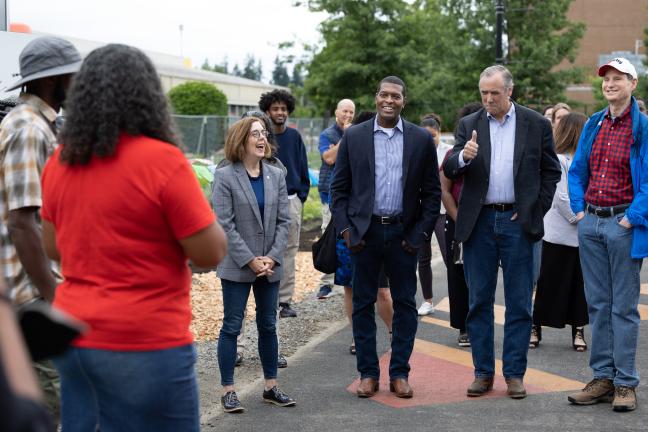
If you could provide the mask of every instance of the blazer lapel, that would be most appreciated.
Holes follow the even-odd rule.
[[[374,135],[373,130],[374,124],[373,120],[370,122],[366,122],[366,129],[365,133],[369,136],[366,142],[370,144],[367,153],[369,159],[370,175],[371,181],[375,189],[375,158]]]
[[[237,179],[245,196],[251,205],[251,207],[257,219],[259,226],[263,227],[263,226],[259,210],[258,202],[255,195],[251,185],[246,171],[241,162],[237,162],[234,167],[235,171],[237,175]]]
[[[514,151],[513,172],[514,179],[517,175],[518,170],[521,160],[522,154],[524,150],[524,145],[526,141],[526,137],[528,130],[528,121],[526,117],[517,104],[515,107],[516,124],[515,137]]]
[[[265,199],[264,210],[264,219],[263,217],[264,232],[269,232],[269,225],[271,217],[270,213],[273,209],[270,208],[273,201],[267,198],[276,193],[277,195],[278,189],[274,187],[273,188],[274,184],[271,177],[270,171],[265,169],[265,166],[263,170],[264,192]],[[278,197],[276,203],[278,206]]]
[[[477,141],[479,148],[479,153],[481,153],[487,178],[490,174],[491,152],[490,130],[489,121],[486,110],[484,110],[478,120],[477,129]],[[469,131],[469,132],[472,137],[472,131]]]
[[[412,126],[410,123],[406,123],[403,119],[403,143],[402,166],[402,186],[404,190],[408,173],[408,169],[410,164],[411,157],[414,149],[413,138],[411,131]]]

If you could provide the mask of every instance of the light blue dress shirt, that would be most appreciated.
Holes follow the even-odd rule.
[[[513,168],[515,141],[516,120],[515,105],[511,102],[511,107],[505,116],[503,121],[499,122],[496,118],[488,114],[491,149],[489,185],[484,204],[507,203],[515,203],[515,198]],[[463,158],[463,149],[459,156],[459,166],[462,167],[469,164],[473,161],[465,162]]]
[[[383,216],[395,216],[402,214],[402,194],[403,128],[403,123],[400,117],[395,128],[384,128],[378,125],[377,118],[374,121],[374,141],[375,163],[375,198],[373,212],[374,215]]]
[[[490,167],[489,188],[485,200],[485,204],[502,203],[515,203],[513,168],[516,123],[515,106],[512,102],[511,107],[501,123],[488,113],[491,147],[491,156]]]

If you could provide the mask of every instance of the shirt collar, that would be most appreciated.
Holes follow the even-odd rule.
[[[374,119],[374,127],[373,131],[375,132],[380,130],[386,133],[389,129],[390,128],[385,128],[380,126],[377,121],[377,114]],[[402,119],[399,115],[399,119],[394,129],[396,129],[403,133],[403,124]]]
[[[510,119],[511,117],[515,116],[515,105],[511,100],[511,106],[507,113],[505,114],[504,121],[503,123]],[[496,120],[497,122],[497,119],[489,113],[487,111],[487,118],[490,120]]]
[[[629,117],[630,117],[631,107],[632,109],[632,103],[630,103],[620,116],[616,117],[615,120],[622,121]],[[605,117],[611,121],[613,120],[613,119],[611,115],[609,107],[608,107],[606,112]]]
[[[28,93],[21,93],[20,98],[21,102],[29,105],[33,107],[39,111],[50,123],[54,123],[56,121],[57,115],[56,111],[52,108],[44,101],[36,95]]]

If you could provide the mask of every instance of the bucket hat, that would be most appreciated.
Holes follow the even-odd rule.
[[[19,59],[20,73],[21,79],[6,89],[13,90],[22,86],[31,81],[42,78],[73,73],[78,72],[81,66],[82,61],[81,56],[77,49],[68,40],[53,36],[44,36],[33,40],[27,44],[21,53]]]

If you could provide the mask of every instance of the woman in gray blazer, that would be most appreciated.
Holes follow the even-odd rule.
[[[243,408],[235,392],[233,379],[236,356],[236,339],[240,332],[250,291],[253,290],[256,306],[256,320],[259,336],[259,353],[265,378],[264,401],[281,406],[293,406],[296,402],[276,387],[278,348],[276,329],[276,311],[279,281],[282,275],[282,261],[287,242],[289,218],[286,186],[283,171],[263,161],[271,152],[267,139],[268,132],[260,120],[252,116],[238,121],[228,130],[225,146],[225,157],[232,163],[215,171],[213,195],[213,207],[228,238],[228,254],[218,266],[217,274],[221,279],[224,310],[224,317],[218,343],[218,356],[223,394],[221,401],[225,412],[241,412]]]

